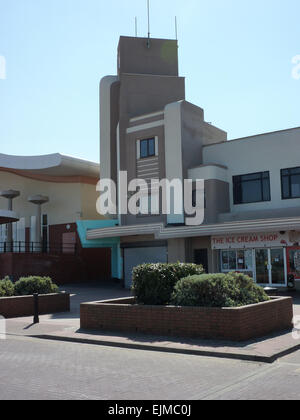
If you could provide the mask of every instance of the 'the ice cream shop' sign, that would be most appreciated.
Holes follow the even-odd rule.
[[[212,249],[231,249],[258,248],[262,248],[281,247],[294,245],[290,241],[289,234],[288,232],[284,233],[276,232],[269,232],[267,233],[253,233],[230,235],[218,236],[212,237]]]

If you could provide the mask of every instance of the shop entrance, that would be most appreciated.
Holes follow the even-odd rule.
[[[255,278],[257,284],[276,286],[284,286],[287,284],[286,271],[286,256],[283,248],[274,248],[270,249],[255,249],[256,273]]]
[[[278,248],[261,248],[237,250],[221,250],[221,271],[226,273],[229,272],[238,272],[246,274],[253,278],[256,283],[265,286],[281,287],[287,285],[287,266],[286,249],[282,247]],[[299,255],[299,268],[300,266],[300,253]]]

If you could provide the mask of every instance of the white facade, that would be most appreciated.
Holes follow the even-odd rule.
[[[229,183],[231,212],[235,213],[240,212],[274,209],[283,209],[300,207],[300,199],[282,200],[281,189],[281,169],[291,168],[300,166],[300,127],[295,129],[280,131],[226,142],[203,147],[203,158],[204,164],[209,164],[214,163],[228,167],[227,174],[227,178]],[[232,177],[237,175],[250,174],[265,171],[270,171],[271,197],[271,201],[265,202],[238,205],[234,205],[233,200],[233,194]]]

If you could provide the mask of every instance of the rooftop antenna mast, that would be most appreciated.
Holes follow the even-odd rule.
[[[150,31],[150,0],[147,0],[147,6],[148,22],[148,34],[147,47],[149,48],[151,47],[150,38],[150,34],[151,36]]]
[[[175,36],[177,42],[178,40],[178,27],[177,16],[175,16]]]
[[[137,17],[135,17],[135,36],[138,37],[138,24]]]

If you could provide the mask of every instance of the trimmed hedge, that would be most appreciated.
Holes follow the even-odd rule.
[[[134,268],[133,273],[133,283],[132,290],[138,304],[153,305],[166,305],[170,303],[175,284],[181,279],[188,276],[203,274],[204,271],[202,266],[198,266],[194,264],[183,264],[179,263],[173,264],[165,264],[160,263],[156,264],[145,264]]]
[[[14,295],[14,285],[13,283],[7,275],[3,280],[0,280],[0,297],[10,297]]]
[[[59,290],[58,286],[52,282],[51,278],[47,277],[30,276],[26,278],[21,278],[14,284],[15,291],[14,295],[17,296],[31,295],[35,293],[42,294],[46,294],[57,293]]]
[[[215,274],[185,277],[176,284],[172,296],[171,303],[176,306],[220,307],[238,307],[268,301],[270,300],[263,288],[255,284],[250,277],[243,274],[232,273],[226,274]]]

